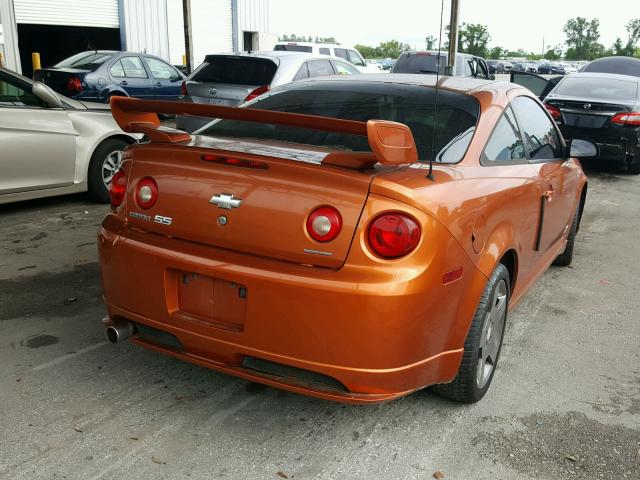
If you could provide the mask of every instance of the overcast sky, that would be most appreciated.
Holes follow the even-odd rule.
[[[383,41],[394,39],[410,44],[415,48],[425,48],[424,37],[428,35],[438,36],[441,0],[271,0],[271,30],[279,35],[295,33],[299,35],[334,36],[343,44],[365,44],[374,46]],[[567,19],[577,16],[600,19],[601,43],[609,48],[618,35],[626,39],[624,25],[632,18],[640,18],[640,0],[461,0],[461,22],[486,24],[491,35],[490,46],[500,46],[511,49],[523,48],[528,51],[542,51],[543,36],[546,44],[553,46],[564,42],[565,37],[562,29]],[[450,12],[450,0],[444,0],[445,8],[444,25],[448,23]]]

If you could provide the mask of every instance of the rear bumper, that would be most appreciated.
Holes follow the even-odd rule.
[[[125,319],[174,335],[181,348],[149,341],[142,336],[134,337],[135,342],[174,357],[246,379],[321,398],[352,403],[369,403],[390,400],[429,385],[451,381],[457,373],[469,324],[486,280],[453,239],[442,246],[444,255],[434,255],[425,268],[390,271],[388,267],[376,271],[347,263],[339,270],[299,265],[242,254],[130,229],[116,215],[108,215],[99,230],[99,248],[105,301],[109,315],[114,322]],[[242,319],[228,323],[183,314],[176,302],[176,284],[182,278],[175,271],[213,278],[246,288],[246,305]],[[320,374],[338,382],[345,388],[332,388],[304,382],[292,376],[278,376],[247,368],[244,361],[248,357]],[[461,259],[465,274],[457,283],[442,285],[442,276],[451,265],[444,266],[449,255]]]

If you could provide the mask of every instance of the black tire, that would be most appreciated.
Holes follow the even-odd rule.
[[[110,203],[110,196],[107,186],[103,180],[103,167],[108,155],[116,151],[122,151],[129,143],[122,139],[116,138],[110,138],[100,143],[93,153],[90,162],[88,172],[88,192],[90,197],[95,201],[101,203]]]
[[[491,385],[498,361],[506,325],[508,304],[510,297],[510,287],[509,272],[504,265],[498,264],[486,286],[475,313],[465,342],[463,357],[457,375],[451,383],[432,386],[434,392],[449,399],[463,403],[474,403],[482,399]],[[499,296],[504,304],[504,313],[501,331],[498,333],[499,337],[495,359],[492,360],[490,373],[482,379],[479,379],[479,364],[482,352],[481,344],[484,331],[488,324],[492,307],[497,306]],[[498,295],[498,292],[504,292],[504,295]]]
[[[579,225],[579,206],[574,214],[567,240],[567,243],[563,253],[557,256],[552,265],[561,266],[567,266],[571,265],[573,255],[574,247]]]

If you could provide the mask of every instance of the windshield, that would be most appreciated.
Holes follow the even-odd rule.
[[[587,98],[592,98],[600,100],[614,100],[618,101],[631,100],[636,100],[638,97],[638,82],[621,80],[606,78],[581,78],[578,76],[566,78],[556,87],[554,94],[574,97]]]
[[[444,74],[444,69],[446,61],[444,55],[441,55],[426,53],[405,54],[400,57],[393,68],[393,73],[410,73],[414,74],[421,73],[437,73]],[[438,63],[440,71],[438,73]]]
[[[278,66],[271,60],[262,58],[233,56],[207,56],[204,62],[188,79],[197,82],[213,83],[235,85],[269,85],[273,79]]]
[[[94,71],[98,68],[105,62],[112,58],[115,54],[111,53],[98,52],[92,51],[94,52],[84,52],[77,54],[62,61],[55,65],[56,68],[71,68],[83,70]]]
[[[432,158],[443,163],[457,163],[462,159],[472,138],[479,116],[479,104],[473,97],[444,90],[438,91],[438,106],[435,114],[435,89],[430,87],[372,82],[300,82],[274,91],[270,94],[248,105],[253,108],[305,114],[361,121],[376,119],[389,120],[405,124],[412,130],[420,161],[427,161]],[[213,122],[198,133],[205,135],[280,141],[319,146],[345,151],[371,151],[366,137],[349,134],[326,132],[304,128],[230,120],[219,120]],[[433,128],[435,122],[435,135]]]

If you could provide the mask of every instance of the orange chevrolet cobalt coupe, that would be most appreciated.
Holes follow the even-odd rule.
[[[99,233],[100,261],[108,316],[103,321],[113,343],[129,338],[145,347],[237,377],[321,398],[353,403],[385,402],[431,385],[441,395],[461,402],[476,402],[486,394],[495,373],[508,313],[550,264],[569,265],[587,192],[586,178],[576,158],[596,155],[595,145],[577,139],[567,146],[550,116],[532,93],[513,84],[418,75],[362,76],[303,81],[275,89],[241,108],[112,98],[112,113],[124,131],[144,133],[149,141],[129,146],[111,188],[112,212],[103,220]],[[157,113],[184,114],[217,118],[194,135],[160,126]]]

